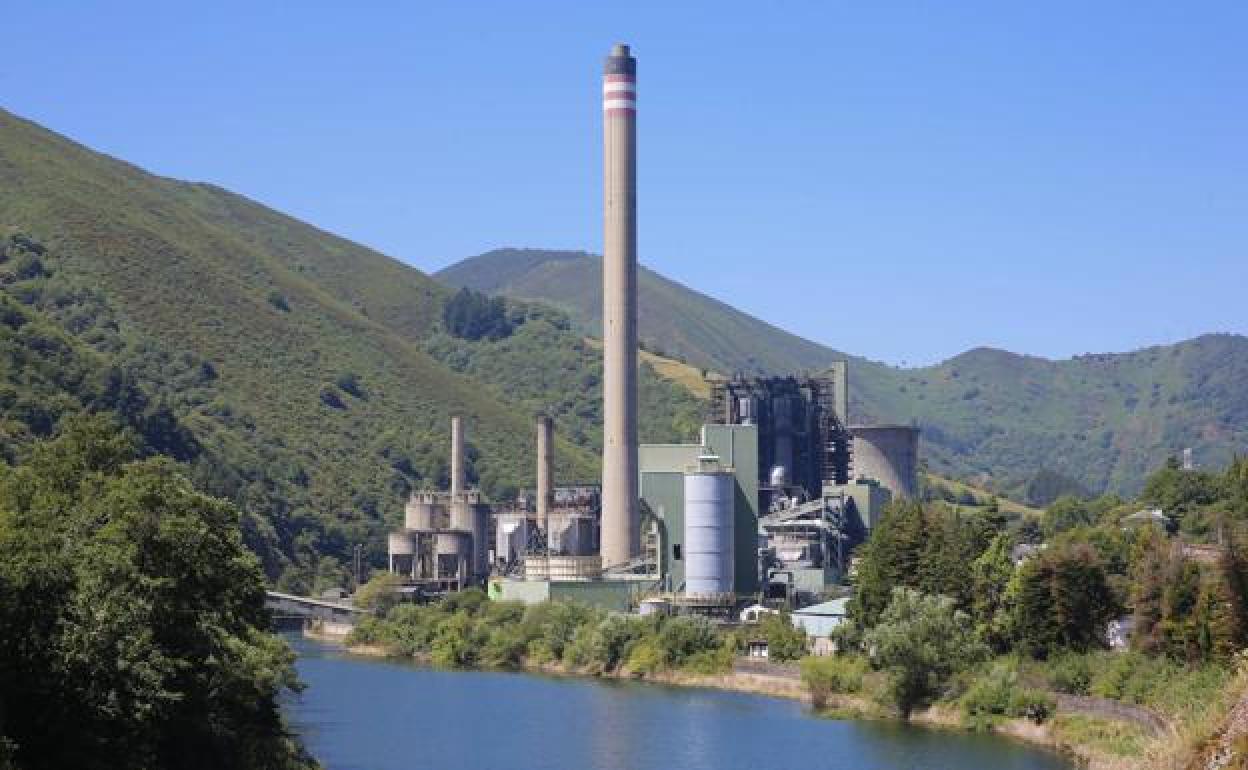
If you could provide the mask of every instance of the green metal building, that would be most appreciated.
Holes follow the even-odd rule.
[[[684,479],[686,471],[698,467],[699,457],[712,454],[718,458],[720,465],[731,468],[734,476],[734,587],[737,595],[749,595],[758,592],[758,438],[757,425],[708,424],[703,426],[700,444],[643,444],[639,448],[640,494],[646,512],[659,522],[660,533],[658,542],[660,570],[664,577],[666,591],[681,592],[685,584],[684,553]]]

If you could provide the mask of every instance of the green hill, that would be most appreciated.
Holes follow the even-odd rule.
[[[0,323],[0,424],[8,460],[20,460],[24,443],[54,430],[58,418],[74,411],[108,411],[151,436],[151,451],[162,451],[162,431],[176,437],[199,485],[236,501],[248,512],[248,543],[263,556],[269,573],[295,588],[337,581],[354,543],[365,543],[378,563],[384,553],[383,531],[401,517],[401,500],[412,487],[445,481],[448,416],[460,412],[470,419],[470,474],[498,498],[532,481],[532,413],[551,408],[559,419],[558,472],[563,479],[587,480],[598,476],[595,414],[601,359],[561,314],[521,303],[507,303],[515,331],[502,340],[464,340],[443,331],[441,317],[451,292],[415,269],[213,186],[160,178],[91,150],[0,110],[0,285],[6,323]],[[653,440],[668,440],[694,422],[700,406],[687,391],[643,369],[643,431]]]
[[[1248,338],[1235,335],[1209,335],[1176,344],[1120,354],[1088,355],[1060,362],[988,349],[975,349],[933,367],[902,369],[842,353],[790,334],[643,268],[639,276],[640,336],[650,348],[698,366],[724,372],[789,372],[820,369],[839,357],[850,360],[851,419],[860,422],[915,422],[923,428],[923,453],[932,471],[977,482],[1024,500],[1030,482],[1038,476],[1064,476],[1092,491],[1137,492],[1147,472],[1184,447],[1193,447],[1200,464],[1223,465],[1234,452],[1248,452],[1248,390],[1240,385],[1248,375]],[[472,257],[435,274],[446,284],[556,305],[566,310],[587,334],[601,333],[600,259],[587,253],[506,249]]]
[[[845,355],[779,329],[643,267],[638,274],[640,336],[647,349],[721,372],[791,371],[822,367]],[[471,288],[483,292],[548,303],[567,311],[583,332],[600,337],[602,306],[601,258],[582,252],[545,251],[528,249],[501,249],[468,259],[437,272],[434,277],[450,286]]]

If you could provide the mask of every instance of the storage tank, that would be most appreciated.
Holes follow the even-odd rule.
[[[397,531],[388,533],[388,551],[391,558],[398,556],[409,556],[414,555],[417,551],[417,543],[415,534],[407,531]]]
[[[488,552],[488,521],[490,513],[490,506],[480,501],[479,492],[469,491],[451,501],[449,529],[469,534],[473,546],[470,567],[471,576],[483,581],[489,574]]]
[[[854,479],[875,479],[895,497],[917,498],[918,494],[918,451],[919,429],[913,426],[899,425],[883,425],[879,426],[857,426],[850,429],[853,436],[852,475]]]
[[[716,458],[702,457],[696,469],[687,470],[684,476],[684,516],[685,594],[732,594],[734,587],[734,476],[731,470],[720,467]]]
[[[470,532],[454,531],[445,531],[437,534],[435,544],[436,551],[437,577],[458,579],[462,584],[468,582],[472,565],[473,544]]]
[[[439,528],[439,524],[444,517],[439,510],[440,506],[436,502],[433,493],[424,492],[413,494],[406,504],[405,509],[405,528],[411,530],[428,531]]]
[[[418,558],[418,536],[412,531],[396,531],[389,533],[387,537],[389,571],[394,574],[404,574],[415,575]]]

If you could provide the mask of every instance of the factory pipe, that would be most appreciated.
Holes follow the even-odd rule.
[[[465,442],[463,420],[459,415],[453,415],[451,419],[451,483],[450,492],[453,499],[461,495],[465,488],[464,447]]]
[[[606,61],[603,82],[604,148],[604,257],[603,261],[604,405],[601,541],[602,565],[608,567],[626,563],[639,552],[637,413],[637,301],[636,146],[636,62],[627,45],[616,44]]]
[[[537,439],[537,519],[542,531],[549,537],[549,514],[554,502],[553,436],[553,418],[543,414],[536,417]]]

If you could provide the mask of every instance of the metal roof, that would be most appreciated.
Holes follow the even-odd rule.
[[[835,616],[843,616],[847,615],[847,605],[849,601],[849,597],[844,597],[793,611],[792,615]]]

